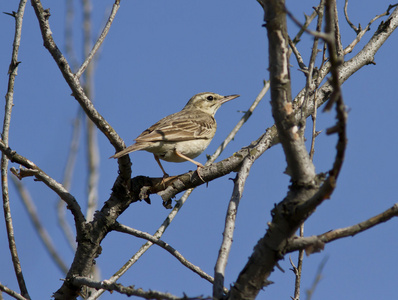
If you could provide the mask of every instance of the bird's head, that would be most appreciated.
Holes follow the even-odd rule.
[[[190,99],[184,108],[185,109],[198,109],[213,116],[214,116],[216,112],[221,105],[226,102],[236,98],[241,95],[237,95],[223,96],[215,93],[205,92],[197,94]]]

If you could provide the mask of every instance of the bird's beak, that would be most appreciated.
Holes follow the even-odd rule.
[[[223,96],[225,97],[220,100],[221,104],[222,104],[229,101],[234,99],[240,96],[241,95],[231,95],[227,96]]]

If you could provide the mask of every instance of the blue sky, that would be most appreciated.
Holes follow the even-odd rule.
[[[193,94],[209,91],[226,95],[239,93],[241,97],[226,104],[217,112],[218,131],[210,146],[197,160],[204,163],[208,154],[212,154],[240,118],[260,91],[264,79],[268,80],[268,68],[266,31],[262,26],[263,13],[256,1],[123,1],[109,34],[103,45],[95,67],[95,106],[128,144],[145,129],[164,116],[180,110]],[[397,33],[394,33],[375,56],[376,65],[365,66],[343,85],[343,96],[349,110],[347,155],[337,187],[331,199],[322,204],[305,225],[305,235],[312,235],[355,224],[381,212],[396,203],[397,135],[396,131],[397,91]],[[19,58],[21,62],[16,80],[10,135],[10,147],[28,158],[57,180],[61,181],[72,132],[72,123],[79,108],[55,63],[44,47],[32,7],[27,3]],[[302,285],[303,292],[310,287],[319,263],[327,256],[328,260],[313,299],[395,299],[398,271],[396,219],[356,236],[327,244],[324,251],[305,258]],[[211,275],[221,241],[226,209],[232,190],[234,173],[195,190],[162,239],[180,251],[185,257]],[[234,282],[256,243],[264,235],[272,207],[286,195],[289,178],[283,172],[286,166],[282,148],[278,145],[265,153],[252,168],[238,212],[234,242],[226,272],[226,287]],[[62,275],[49,258],[31,224],[15,189],[11,185],[10,193],[16,240],[27,285],[33,299],[49,298],[61,284]],[[154,246],[120,280],[122,284],[192,296],[211,294],[211,285],[185,268],[165,251]],[[23,181],[31,193],[42,221],[68,265],[73,257],[57,224],[56,210],[57,196],[41,183],[26,177]],[[102,244],[104,253],[96,260],[101,269],[103,279],[110,277],[145,241],[118,233],[110,233]],[[133,204],[119,219],[121,223],[153,234],[169,212],[162,207],[160,197],[153,195],[151,205],[141,202]],[[252,116],[218,160],[225,158],[257,138],[273,123],[268,93]],[[115,152],[105,137],[98,133],[101,165],[99,190],[100,206],[108,197],[117,172],[116,161],[107,159]],[[285,271],[276,270],[269,279],[276,282],[260,293],[258,299],[288,299],[293,295],[294,277],[287,257],[279,263]],[[11,17],[1,13],[0,20],[2,46],[0,50],[0,94],[5,95],[7,86],[7,72],[10,59],[14,24]],[[385,10],[391,2],[366,0],[348,3],[352,23],[365,26],[371,18]],[[82,138],[71,191],[85,210],[86,188],[86,163],[84,137]],[[322,133],[317,139],[315,160],[316,172],[328,171],[333,160],[335,139]],[[64,52],[64,2],[43,1],[44,7],[51,7],[50,25],[58,46]],[[7,246],[4,222],[0,225],[1,255],[0,282],[17,291]],[[131,153],[134,175],[161,176],[161,172],[151,154],[144,152]],[[112,0],[93,4],[93,31],[99,33],[106,17],[104,10],[112,5]],[[288,9],[302,21],[304,13],[311,14],[315,1],[287,1]],[[347,26],[342,13],[343,1],[338,1],[343,45],[348,45],[355,37],[355,33]],[[303,86],[305,80],[292,56],[292,88],[294,96]],[[191,163],[174,164],[165,162],[164,166],[169,174],[179,174],[195,168]],[[318,116],[318,131],[334,125],[334,114],[320,112]],[[81,16],[76,12],[75,33],[76,54],[81,58]],[[308,63],[311,37],[303,36],[298,48]],[[351,58],[369,39],[381,22],[377,20],[362,41],[346,59]],[[17,11],[18,1],[2,1],[1,12]],[[294,35],[299,29],[289,21],[289,34]],[[112,294],[115,299],[126,298]],[[111,298],[106,293],[102,299]]]

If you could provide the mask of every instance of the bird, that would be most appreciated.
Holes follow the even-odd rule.
[[[169,176],[161,164],[160,159],[165,161],[178,163],[188,161],[194,163],[197,167],[197,172],[200,178],[199,169],[204,167],[201,163],[194,160],[193,159],[200,155],[208,146],[216,133],[217,124],[214,117],[216,112],[223,104],[240,96],[235,94],[234,95],[224,96],[214,93],[208,92],[204,92],[195,95],[189,100],[182,110],[176,113],[166,116],[144,131],[135,139],[135,143],[121,151],[110,157],[116,159],[135,151],[144,150],[153,153],[155,159],[162,171],[165,178]]]

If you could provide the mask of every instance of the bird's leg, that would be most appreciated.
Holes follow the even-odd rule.
[[[166,178],[170,176],[165,172],[165,171],[160,161],[158,156],[154,154],[154,157],[159,166],[163,172],[164,174],[163,178]]]
[[[204,168],[204,166],[200,163],[188,157],[176,150],[174,150],[176,155],[193,163],[196,165],[197,165],[197,173],[199,178],[204,182],[205,182],[201,176],[199,170],[199,168]]]

